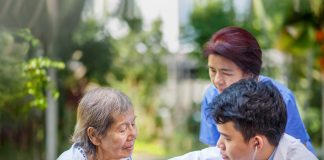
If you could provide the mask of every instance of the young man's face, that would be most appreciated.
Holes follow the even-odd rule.
[[[242,134],[238,130],[234,128],[234,123],[232,122],[227,122],[223,124],[217,124],[217,128],[221,135],[218,141],[217,146],[220,148],[221,154],[224,160],[253,160],[254,158],[255,147],[255,143],[252,142],[252,140],[245,142]]]
[[[243,72],[235,63],[228,59],[222,56],[213,54],[210,54],[208,57],[209,77],[210,75],[211,82],[214,84],[220,94],[225,88],[226,88],[230,86],[232,84],[244,78],[245,78],[245,74]]]

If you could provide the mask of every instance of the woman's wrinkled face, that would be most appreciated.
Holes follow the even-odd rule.
[[[107,130],[106,135],[100,138],[100,143],[97,147],[97,155],[98,157],[102,157],[104,159],[118,159],[125,158],[131,156],[132,152],[133,152],[135,140],[137,136],[137,131],[135,123],[135,119],[134,110],[130,109],[127,113],[119,115],[114,115],[114,122],[111,127]]]
[[[209,77],[210,76],[211,81],[217,89],[220,94],[224,89],[228,87],[232,84],[244,78],[245,78],[245,74],[243,72],[235,63],[228,59],[222,56],[213,54],[210,54],[208,57]]]

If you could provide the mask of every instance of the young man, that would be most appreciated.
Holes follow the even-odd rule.
[[[256,39],[247,31],[238,27],[225,27],[214,34],[211,39],[207,43],[203,51],[204,56],[208,58],[209,75],[212,83],[207,90],[202,101],[201,110],[200,141],[211,146],[215,146],[220,135],[213,120],[208,119],[207,115],[210,114],[208,109],[208,104],[211,103],[212,99],[232,84],[242,79],[252,78],[259,82],[264,83],[268,82],[273,84],[279,91],[284,100],[288,116],[285,132],[286,133],[296,138],[301,140],[301,142],[307,146],[307,148],[315,154],[315,151],[312,146],[311,141],[300,116],[298,110],[293,93],[286,87],[271,79],[271,78],[259,75],[260,73],[262,62],[262,51]]]
[[[252,80],[242,80],[232,85],[221,94],[215,98],[211,105],[213,108],[212,114],[217,126],[220,136],[217,145],[220,149],[223,159],[231,159],[235,160],[240,159],[254,160],[252,159],[297,160],[310,160],[317,159],[300,141],[284,133],[287,120],[287,113],[284,101],[278,90],[270,83],[259,83]]]
[[[308,160],[317,160],[317,158],[297,139],[284,133],[287,120],[287,113],[284,101],[276,87],[270,83],[261,83],[251,79],[243,79],[224,90],[223,93],[214,98],[212,102],[209,106],[210,113],[211,118],[215,120],[220,137],[217,143],[217,148],[212,147],[199,151],[191,152],[179,157],[174,158],[171,160],[217,160],[221,159],[226,160]],[[210,150],[215,150],[213,155]]]

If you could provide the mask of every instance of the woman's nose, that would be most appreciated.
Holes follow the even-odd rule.
[[[130,132],[129,136],[132,140],[137,138],[137,129],[135,125],[133,127],[131,124],[130,128]]]
[[[221,137],[220,137],[216,145],[218,145],[216,146],[222,150],[225,150],[225,146]]]
[[[223,81],[222,76],[218,73],[216,73],[214,77],[213,82],[214,83],[216,87],[220,87],[223,83]]]

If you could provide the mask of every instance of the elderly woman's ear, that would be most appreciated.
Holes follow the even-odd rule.
[[[92,127],[88,127],[87,132],[87,134],[91,142],[96,146],[98,146],[100,143],[100,139],[98,134],[95,128]]]

